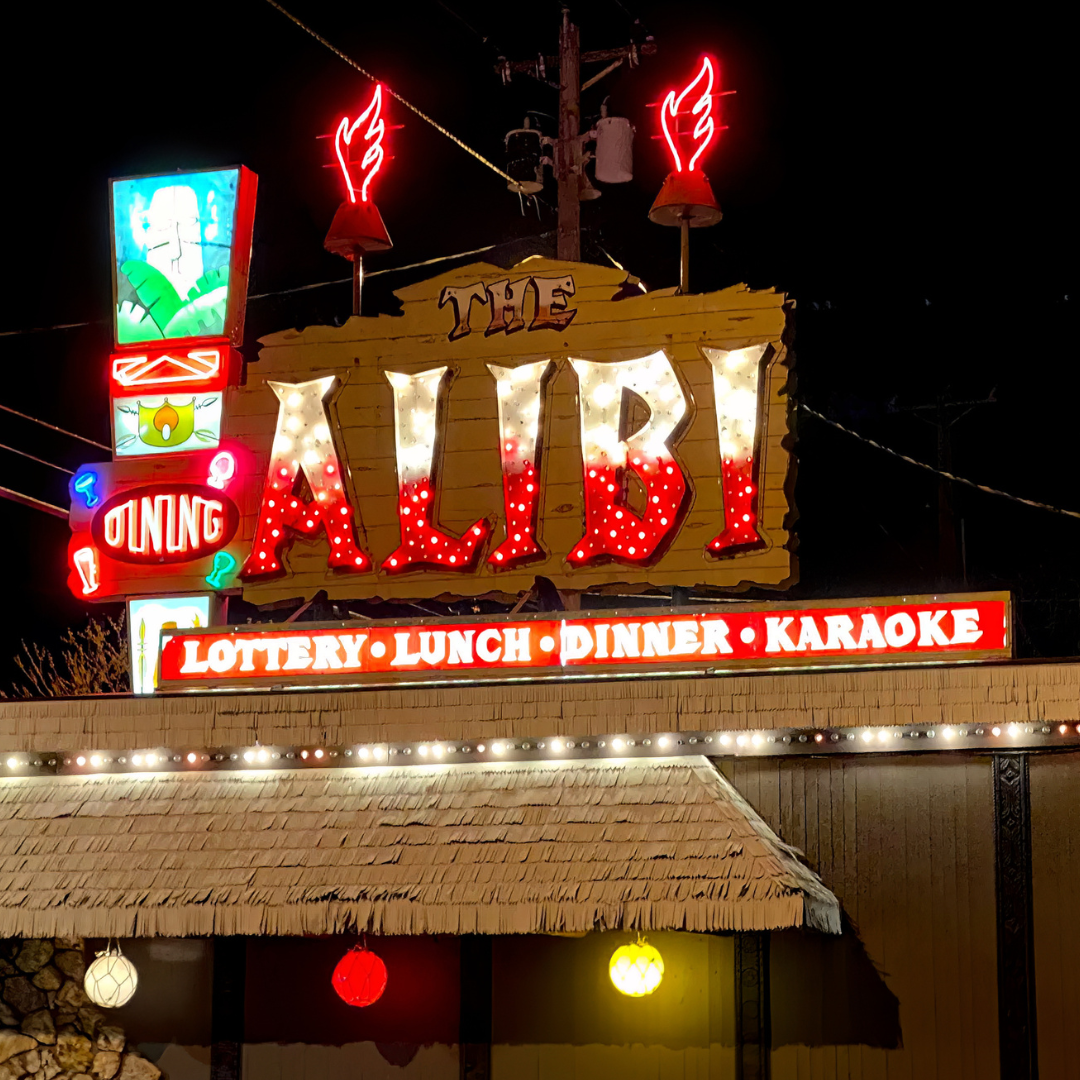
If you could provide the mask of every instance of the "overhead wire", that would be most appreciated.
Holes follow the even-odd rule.
[[[55,505],[15,491],[6,487],[0,486],[0,498],[31,508],[40,510],[53,516],[68,520],[69,512]]]
[[[392,97],[472,156],[508,182],[514,183],[514,179],[507,173],[399,94],[383,84],[387,94]],[[312,28],[291,13],[275,0],[265,0],[270,5],[365,77],[374,82],[379,83],[379,79],[338,48]]]
[[[73,471],[58,465],[29,453],[0,442],[0,450],[10,452],[69,475],[74,476]]]
[[[1080,511],[1067,510],[1053,505],[1015,495],[986,485],[980,484],[945,470],[939,469],[899,452],[857,432],[821,414],[803,403],[799,403],[797,407],[800,411],[861,442],[915,467],[978,491],[1003,498],[1029,507],[1043,510],[1080,520]]]
[[[7,412],[51,430],[111,453],[113,449],[109,446],[101,443],[24,413],[4,404],[0,403],[0,410]]]

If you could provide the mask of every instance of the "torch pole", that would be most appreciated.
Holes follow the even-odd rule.
[[[680,263],[680,294],[689,294],[689,217],[684,214],[680,221],[681,244]]]
[[[361,313],[361,298],[363,279],[363,253],[361,249],[354,247],[352,291],[352,314],[358,317]]]

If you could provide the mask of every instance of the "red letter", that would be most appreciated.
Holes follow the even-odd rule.
[[[584,460],[585,534],[566,557],[571,566],[581,566],[595,560],[612,559],[638,565],[651,559],[676,535],[685,507],[686,483],[681,468],[674,459],[669,444],[686,414],[687,400],[668,357],[661,351],[640,359],[609,363],[571,359],[579,380],[582,448]],[[634,433],[621,440],[624,389],[638,395],[650,409],[649,419]],[[640,517],[628,508],[626,497],[627,468],[637,475],[645,490],[647,503],[644,515]]]
[[[245,578],[283,573],[281,549],[286,540],[286,528],[310,537],[324,527],[330,544],[329,567],[359,572],[370,569],[370,560],[358,546],[354,535],[353,514],[343,483],[340,461],[334,448],[326,402],[336,388],[338,379],[331,376],[299,384],[267,382],[280,401],[276,433],[253,544],[240,575]],[[302,502],[295,489],[302,474],[313,496],[311,502]]]

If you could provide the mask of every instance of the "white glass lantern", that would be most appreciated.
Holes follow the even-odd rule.
[[[96,958],[87,969],[84,980],[84,989],[89,998],[97,1005],[104,1008],[118,1008],[128,1003],[137,989],[138,977],[134,964],[124,956],[116,945],[96,954]]]

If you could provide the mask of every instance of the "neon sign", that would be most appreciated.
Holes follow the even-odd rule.
[[[256,177],[242,166],[112,180],[111,186],[114,262],[114,329],[117,345],[223,336],[239,344],[242,332],[251,244]]]
[[[661,105],[661,124],[663,135],[672,155],[675,171],[684,172],[684,158],[677,141],[682,134],[678,127],[678,118],[688,111],[694,119],[694,126],[690,135],[693,148],[686,160],[686,172],[693,172],[698,160],[713,140],[717,129],[713,114],[713,90],[715,78],[714,63],[710,57],[704,57],[700,71],[690,83],[677,96],[674,90],[669,91]],[[691,98],[690,108],[686,110],[683,105]]]
[[[779,667],[802,663],[859,665],[1010,656],[1009,597],[1002,593],[970,596],[913,598],[901,601],[850,601],[834,606],[733,605],[721,611],[648,611],[481,621],[460,619],[425,622],[217,629],[173,635],[164,643],[161,664],[162,683],[174,688],[219,685],[253,688],[270,682],[292,686],[381,682],[397,677],[434,678],[457,673],[489,678],[512,677],[557,678],[571,671],[641,675],[745,667]]]
[[[126,395],[132,392],[209,391],[224,389],[230,375],[230,366],[238,366],[229,360],[236,355],[224,343],[213,347],[177,348],[142,350],[135,354],[119,354],[111,357],[110,378],[110,391],[113,397]]]
[[[370,184],[381,168],[385,156],[382,143],[385,132],[385,123],[381,115],[382,103],[382,85],[377,83],[371,101],[357,119],[350,124],[348,117],[341,119],[335,135],[335,153],[345,180],[349,202],[357,203],[357,193],[351,169],[358,164],[363,177],[359,190],[360,201],[367,203]],[[349,152],[354,134],[365,123],[367,127],[362,136],[365,146],[359,162],[355,163],[350,158]]]
[[[234,537],[239,521],[239,512],[231,499],[212,488],[191,484],[163,485],[128,490],[112,497],[102,505],[93,518],[91,529],[97,547],[113,558],[125,562],[157,564],[188,561],[214,553]]]
[[[221,392],[189,394],[153,395],[134,397],[114,397],[112,401],[114,446],[117,456],[125,456],[172,453],[216,446],[220,439],[223,398]]]
[[[100,588],[100,572],[98,554],[97,550],[91,546],[83,546],[74,551],[71,556],[72,565],[77,573],[82,596],[90,596]]]

